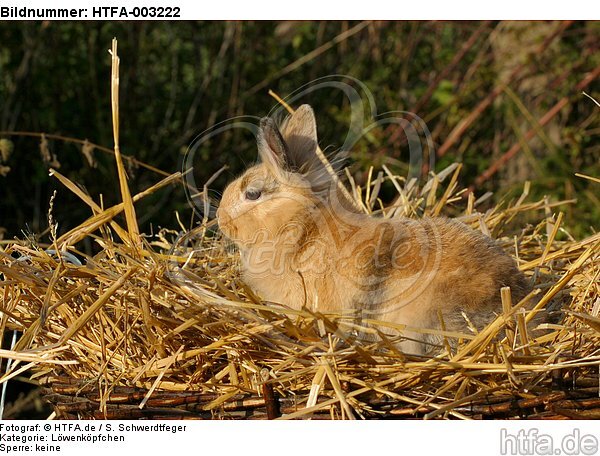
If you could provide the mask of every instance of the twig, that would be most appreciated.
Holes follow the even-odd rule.
[[[522,146],[521,142],[517,142],[485,171],[475,179],[474,185],[470,187],[470,191],[479,186],[495,174],[503,165],[520,151]],[[539,121],[539,126],[542,127],[548,123],[553,118],[567,105],[570,100],[569,96],[565,96],[556,103]],[[576,85],[576,90],[579,91],[586,87],[600,75],[600,66],[598,66]],[[537,126],[530,129],[524,136],[526,141],[531,140],[536,134]]]
[[[491,104],[504,90],[506,86],[519,77],[526,67],[527,63],[522,63],[511,72],[507,79],[494,88],[490,94],[481,101],[469,115],[465,118],[451,131],[446,140],[437,151],[437,155],[440,157],[444,156],[448,151],[462,136],[470,126]],[[539,54],[543,53],[555,38],[561,35],[564,30],[570,26],[573,21],[566,21],[552,34],[536,49],[535,54]]]
[[[250,88],[244,95],[244,98],[252,95],[268,86],[271,82],[295,70],[342,42],[359,32],[369,25],[370,21],[363,21],[350,29],[341,33],[328,42],[322,45],[276,72]]]

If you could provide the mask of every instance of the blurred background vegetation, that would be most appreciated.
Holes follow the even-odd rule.
[[[118,38],[121,61],[121,152],[168,173],[180,170],[185,151],[196,135],[220,121],[240,115],[265,116],[277,103],[267,94],[270,88],[283,97],[315,79],[334,74],[349,75],[363,82],[373,95],[379,112],[399,110],[413,112],[425,120],[437,149],[436,168],[440,169],[457,160],[464,164],[460,184],[474,187],[478,196],[493,189],[496,200],[520,194],[525,180],[531,180],[533,197],[548,195],[551,200],[578,199],[576,204],[562,206],[566,225],[576,237],[589,233],[600,219],[598,184],[575,176],[575,172],[600,177],[599,107],[581,92],[585,91],[598,101],[600,23],[594,22],[291,22],[112,22],[4,22],[0,24],[0,233],[6,239],[46,231],[48,203],[54,189],[59,190],[53,213],[62,233],[90,216],[89,209],[47,173],[52,166],[86,189],[98,201],[101,194],[105,206],[120,201],[114,158],[102,149],[52,136],[78,139],[109,148],[113,146],[110,103],[110,58],[107,52],[113,36]],[[257,157],[253,138],[234,129],[202,146],[194,164],[196,181],[201,184],[226,164],[229,168],[211,186],[217,191]],[[405,174],[407,157],[404,136],[394,126],[374,130],[352,149],[352,171],[360,183],[369,167],[386,164],[392,171]],[[147,232],[159,227],[177,228],[175,210],[190,221],[190,209],[181,185],[163,189],[137,205],[141,228]],[[300,100],[315,106],[322,145],[340,146],[346,133],[349,105],[340,93],[318,91]],[[128,161],[132,194],[143,190],[163,176]],[[34,137],[13,132],[34,132]]]
[[[565,212],[564,224],[576,238],[597,229],[600,218],[599,183],[575,176],[576,172],[600,178],[599,107],[592,98],[600,100],[598,77],[600,70],[600,23],[596,22],[291,22],[112,22],[0,22],[0,240],[35,235],[47,240],[47,211],[53,190],[58,190],[53,212],[61,234],[91,216],[89,209],[47,173],[54,167],[107,206],[120,201],[115,162],[109,150],[113,145],[110,102],[110,58],[107,52],[113,37],[118,37],[121,62],[121,150],[140,162],[126,161],[133,195],[164,177],[139,162],[169,173],[179,171],[188,145],[203,131],[224,120],[243,115],[264,116],[277,104],[267,90],[271,89],[284,97],[308,83],[330,75],[347,75],[362,82],[373,96],[379,112],[405,110],[424,118],[434,142],[438,171],[457,160],[463,163],[460,185],[473,187],[478,196],[492,190],[496,194],[487,204],[519,196],[526,180],[532,181],[531,197],[578,201],[557,209]],[[200,186],[225,164],[229,168],[210,186],[218,191],[257,157],[253,137],[240,130],[231,130],[202,145],[193,164],[196,181]],[[372,130],[351,151],[352,174],[359,183],[363,182],[370,166],[387,165],[394,173],[407,174],[407,145],[402,131],[392,125]],[[162,227],[178,229],[175,212],[188,224],[193,216],[182,185],[167,187],[137,203],[141,229],[148,233]],[[340,147],[347,132],[350,106],[341,93],[319,90],[301,98],[316,109],[322,146]],[[9,383],[10,404],[3,417],[45,417],[50,412],[43,407],[37,390],[26,393],[19,382]],[[94,247],[89,244],[80,247],[89,251]]]

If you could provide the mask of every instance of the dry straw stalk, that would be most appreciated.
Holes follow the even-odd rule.
[[[357,324],[352,315],[318,313],[262,303],[240,280],[236,257],[208,221],[193,230],[177,233],[164,230],[152,237],[140,236],[133,203],[180,179],[180,174],[170,175],[150,188],[131,197],[118,145],[118,55],[115,41],[112,50],[112,99],[116,158],[122,202],[106,209],[55,170],[52,175],[90,207],[90,218],[45,246],[19,240],[0,245],[0,332],[19,330],[22,334],[14,350],[0,350],[0,358],[14,360],[0,382],[28,373],[45,388],[45,398],[53,404],[57,418],[313,418],[446,418],[521,417],[555,419],[600,417],[598,369],[600,365],[599,275],[600,234],[573,241],[561,224],[562,215],[554,216],[554,209],[565,202],[528,201],[528,183],[521,198],[480,212],[481,202],[457,186],[460,164],[431,175],[421,188],[384,169],[362,187],[350,179],[348,191],[357,206],[376,217],[454,215],[474,228],[491,234],[512,254],[535,285],[540,299],[533,311],[523,313],[524,303],[512,302],[508,289],[502,292],[503,306],[497,318],[479,333],[460,333],[412,328],[417,331],[442,333],[446,342],[435,357],[413,357],[399,352],[395,344],[402,336],[403,326],[367,321]],[[563,317],[546,326],[546,334],[533,339],[525,326],[536,311],[546,312],[549,305],[563,308]],[[85,237],[100,247],[95,255],[89,257],[76,248]],[[390,206],[383,203],[379,192],[385,186],[396,189],[398,196]],[[357,329],[378,337],[358,341],[352,336]],[[82,266],[68,261],[69,254],[81,258]],[[523,218],[538,220],[536,224],[522,226]],[[126,228],[116,217],[125,213]]]

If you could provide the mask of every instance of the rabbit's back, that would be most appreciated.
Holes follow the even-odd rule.
[[[514,303],[520,301],[529,291],[530,287],[527,280],[514,261],[493,239],[453,219],[441,218],[430,218],[411,222],[399,222],[415,230],[414,226],[420,226],[421,232],[428,233],[426,237],[416,236],[418,240],[412,250],[415,264],[419,264],[422,268],[412,271],[420,277],[415,281],[412,292],[403,287],[403,281],[396,270],[392,272],[387,303],[381,310],[392,313],[385,319],[400,320],[408,324],[407,317],[418,326],[433,328],[440,327],[439,310],[447,328],[459,330],[468,326],[463,314],[479,329],[493,318],[495,313],[500,312],[501,306],[500,288],[510,287]],[[394,301],[404,303],[407,308],[398,308]]]
[[[352,309],[364,318],[390,322],[416,328],[440,329],[442,321],[447,330],[469,333],[469,324],[479,330],[501,312],[500,288],[510,287],[515,304],[531,290],[527,280],[514,261],[493,239],[453,219],[441,218],[408,219],[402,218],[385,220],[356,216],[350,225],[358,228],[346,237],[341,236],[337,244],[331,238],[329,256],[336,258],[328,264],[328,271],[323,278],[312,276],[315,281],[309,288],[316,290],[319,310]],[[421,353],[428,350],[422,342],[438,343],[440,338],[407,331],[407,336],[417,340],[400,345],[405,351]]]

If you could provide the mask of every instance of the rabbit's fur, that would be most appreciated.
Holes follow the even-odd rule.
[[[440,328],[443,320],[446,330],[467,332],[470,324],[479,329],[501,311],[500,287],[510,286],[514,303],[524,297],[530,289],[526,279],[514,262],[492,239],[455,220],[439,217],[414,220],[401,217],[389,219],[375,218],[357,211],[341,197],[331,177],[316,154],[317,140],[315,117],[309,105],[303,105],[283,122],[280,129],[270,117],[261,120],[257,139],[261,163],[249,169],[225,189],[217,216],[222,232],[236,244],[241,252],[243,279],[261,298],[297,309],[304,307],[322,312],[354,311],[363,317],[420,328]],[[440,344],[439,338],[409,331],[403,333],[408,339],[399,345],[405,352],[422,353],[429,352],[432,344]]]

